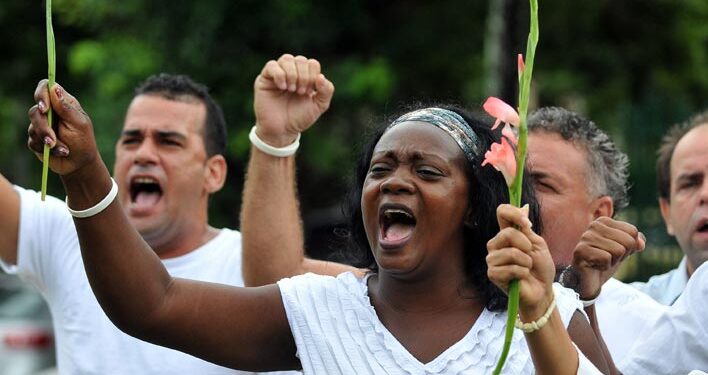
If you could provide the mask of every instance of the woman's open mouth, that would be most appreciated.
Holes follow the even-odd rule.
[[[403,246],[411,237],[416,225],[416,220],[411,210],[404,206],[398,205],[386,204],[381,207],[379,216],[381,229],[379,237],[379,243],[384,248],[395,248]]]

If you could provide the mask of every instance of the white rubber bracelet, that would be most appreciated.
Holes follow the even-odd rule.
[[[580,300],[583,305],[583,307],[588,307],[594,305],[596,301],[599,297],[601,293],[602,289],[600,287],[600,290],[594,298],[586,300],[580,298]]]
[[[553,299],[545,313],[537,320],[532,322],[526,323],[522,323],[518,315],[517,316],[515,324],[515,328],[519,329],[526,333],[530,333],[538,330],[544,327],[547,323],[556,305],[555,291]]]
[[[118,192],[118,188],[115,180],[111,177],[112,186],[108,194],[98,203],[94,206],[84,210],[74,210],[69,207],[68,195],[65,200],[67,208],[70,213],[73,217],[80,218],[86,218],[91,217],[100,213],[112,203],[116,197]]]
[[[588,307],[594,305],[596,301],[599,296],[598,294],[598,297],[588,300],[579,300],[582,302],[583,306],[584,307]]]
[[[287,157],[292,155],[296,152],[299,147],[300,143],[301,134],[298,135],[294,142],[289,145],[282,147],[275,147],[268,144],[261,140],[256,133],[256,126],[253,126],[249,134],[249,139],[254,146],[261,151],[272,156],[279,157]]]

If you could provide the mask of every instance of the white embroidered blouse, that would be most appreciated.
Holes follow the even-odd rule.
[[[465,336],[430,362],[422,363],[405,349],[380,321],[368,297],[367,278],[359,279],[351,273],[345,273],[336,277],[307,274],[278,281],[288,320],[297,346],[297,354],[300,359],[305,374],[393,374],[397,375],[450,374],[491,374],[495,366],[501,351],[506,318],[506,312],[493,312],[485,309]],[[524,336],[520,331],[515,333],[503,374],[534,374],[534,368]],[[557,304],[563,323],[567,326],[576,310],[582,311],[582,305],[573,291],[554,283]]]

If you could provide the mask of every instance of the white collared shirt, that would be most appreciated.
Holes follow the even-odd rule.
[[[656,374],[669,375],[673,374],[684,375],[693,370],[708,370],[708,319],[705,314],[708,309],[708,261],[695,271],[682,294],[673,305],[668,308],[657,320],[655,324],[645,329],[637,343],[625,358],[618,359],[618,367],[624,375]]]
[[[664,274],[653,276],[646,282],[634,282],[629,285],[643,292],[651,297],[658,302],[664,305],[672,305],[682,293],[688,281],[687,262],[685,255],[678,267]]]
[[[595,310],[600,330],[612,358],[618,360],[625,357],[630,349],[636,344],[641,334],[647,327],[651,327],[659,317],[668,307],[659,303],[647,295],[614,278],[610,278],[602,287],[602,291],[595,304]]]

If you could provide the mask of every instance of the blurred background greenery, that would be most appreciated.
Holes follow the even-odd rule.
[[[366,126],[412,101],[446,101],[477,109],[489,94],[516,102],[516,53],[524,51],[528,26],[528,2],[511,0],[472,1],[372,0],[238,0],[187,1],[183,0],[54,0],[54,25],[57,42],[57,81],[78,97],[92,117],[104,159],[112,165],[113,147],[134,87],[147,76],[161,71],[187,74],[209,86],[216,99],[223,105],[229,128],[229,183],[212,201],[212,225],[237,227],[244,170],[249,148],[247,132],[252,124],[252,82],[265,62],[286,52],[318,58],[337,89],[332,108],[304,138],[299,159],[299,181],[310,254],[326,257],[332,225],[340,219],[337,207],[345,190],[356,147]],[[612,135],[631,158],[632,205],[622,216],[637,224],[649,237],[649,249],[621,270],[625,280],[642,279],[675,266],[681,258],[674,241],[666,235],[656,202],[654,163],[658,141],[667,128],[708,105],[708,3],[704,0],[602,0],[588,1],[540,0],[541,33],[534,75],[534,107],[560,105],[587,115]],[[4,56],[0,61],[0,171],[15,183],[38,190],[41,166],[25,148],[27,116],[36,82],[47,75],[43,1],[4,1],[0,11],[0,47]],[[49,193],[63,196],[57,176],[51,176]]]

